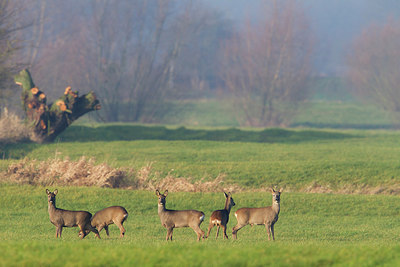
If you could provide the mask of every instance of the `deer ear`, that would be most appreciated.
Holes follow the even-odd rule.
[[[283,188],[280,188],[279,193],[282,193],[283,192]]]
[[[168,190],[167,189],[164,193],[165,198],[168,194]]]
[[[228,194],[224,192],[225,197],[228,198]]]
[[[159,190],[157,188],[156,193],[156,195],[159,196],[160,194]]]
[[[46,194],[50,194],[50,192],[47,188],[46,190]]]
[[[270,188],[271,193],[275,193],[275,190],[272,188]]]
[[[57,195],[58,191],[58,189],[55,189],[53,193],[55,194],[53,195]]]

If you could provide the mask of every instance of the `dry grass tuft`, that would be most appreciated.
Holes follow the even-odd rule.
[[[0,119],[0,143],[14,143],[24,141],[30,141],[30,136],[32,132],[30,128],[26,125],[24,123],[17,115],[8,111],[6,107],[1,114]]]
[[[95,165],[93,159],[85,160],[87,158],[83,157],[77,161],[72,161],[68,159],[63,160],[59,159],[50,159],[43,162],[39,162],[35,160],[31,160],[25,159],[16,163],[10,164],[6,174],[6,181],[22,184],[40,185],[45,186],[57,185],[80,186],[92,186],[116,188],[123,187],[127,185],[126,179],[128,175],[128,172],[120,169],[115,169],[110,167],[106,164]]]
[[[163,179],[145,184],[148,186],[144,189],[152,190],[159,189],[165,190],[167,189],[175,192],[179,191],[190,192],[219,192],[223,191],[230,192],[238,192],[243,190],[239,186],[235,185],[226,184],[224,181],[225,175],[220,175],[213,180],[207,181],[202,180],[193,182],[186,178],[177,178],[169,175]]]
[[[132,186],[129,188],[143,190],[148,190],[152,191],[157,189],[168,190],[176,192],[180,191],[183,192],[219,192],[223,190],[233,192],[238,192],[243,190],[239,186],[235,185],[226,184],[224,181],[226,175],[220,175],[213,180],[207,181],[202,180],[193,182],[190,178],[175,177],[170,174],[163,178],[158,177],[152,178],[153,172],[152,167],[153,163],[151,162],[145,166],[140,169],[134,173],[135,178],[134,178]]]
[[[399,184],[375,186],[362,185],[364,184],[356,185],[348,185],[338,188],[334,190],[328,186],[324,186],[314,182],[310,185],[300,190],[301,192],[314,193],[325,193],[348,194],[364,194],[373,195],[377,194],[394,195],[400,195],[400,186]]]
[[[191,192],[238,192],[249,191],[237,185],[225,183],[226,176],[222,174],[212,180],[200,180],[196,181],[191,178],[174,177],[170,173],[163,177],[153,170],[153,163],[151,162],[137,170],[131,169],[113,168],[104,163],[96,165],[94,159],[87,159],[83,157],[76,161],[72,161],[68,159],[50,159],[46,161],[40,161],[25,159],[9,165],[7,172],[0,174],[0,182],[4,182],[45,186],[52,186],[56,185],[65,186],[90,186],[116,188],[122,188],[136,190],[148,190],[153,191],[157,189],[163,190]],[[400,185],[398,184],[376,186],[376,187],[365,185],[349,185],[333,189],[328,185],[324,186],[315,182],[305,187],[298,189],[284,188],[285,192],[329,193],[344,194],[375,194],[400,195]],[[265,187],[249,190],[251,191],[262,191],[269,192],[269,187]]]
[[[46,186],[60,185],[65,186],[91,186],[115,188],[123,188],[141,190],[154,190],[158,188],[164,188],[172,191],[199,192],[212,192],[224,190],[234,192],[242,191],[240,187],[233,185],[228,185],[224,183],[224,175],[220,175],[215,179],[211,181],[200,181],[192,182],[186,178],[177,178],[170,175],[164,178],[153,178],[152,162],[138,170],[113,168],[104,163],[96,166],[93,158],[88,160],[83,156],[77,161],[72,161],[68,159],[50,159],[46,161],[38,161],[25,159],[15,163],[10,164],[6,173],[0,176],[2,180],[11,183],[26,184]]]

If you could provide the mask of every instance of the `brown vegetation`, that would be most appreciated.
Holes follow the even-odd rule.
[[[184,178],[179,178],[168,176],[156,183],[155,186],[153,184],[151,185],[153,189],[158,188],[163,188],[168,189],[172,191],[199,192],[216,192],[227,191],[238,192],[244,190],[240,186],[231,184],[224,184],[224,175],[220,175],[213,180],[209,181],[203,180],[192,182],[188,179]]]
[[[9,112],[6,108],[1,112],[0,121],[0,143],[14,143],[24,141],[28,141],[32,132],[29,127],[25,124],[23,122],[15,113]]]
[[[200,192],[207,192],[228,190],[231,191],[240,191],[240,187],[233,185],[225,185],[223,175],[218,176],[215,180],[209,181],[201,181],[192,182],[186,178],[178,178],[168,175],[164,178],[156,177],[155,180],[152,176],[152,165],[151,163],[138,170],[118,168],[113,168],[104,163],[96,165],[94,159],[87,160],[84,156],[77,161],[73,161],[68,159],[49,159],[45,161],[41,161],[25,159],[10,165],[6,173],[0,173],[0,181],[23,184],[46,186],[60,185],[61,186],[91,186],[145,190],[154,190],[158,188],[167,188],[173,191]]]
[[[77,161],[72,161],[68,159],[50,159],[46,161],[41,161],[25,159],[15,163],[10,164],[6,173],[4,180],[15,183],[37,185],[47,186],[58,185],[81,186],[90,186],[109,187],[114,188],[123,187],[126,185],[125,181],[127,176],[127,172],[120,169],[115,169],[110,167],[106,164],[95,165],[93,158],[86,161],[86,157],[82,157]]]
[[[396,195],[400,195],[400,184],[373,186],[362,184],[345,185],[342,187],[333,189],[328,185],[324,186],[315,182],[305,187],[298,190],[302,192],[313,193],[325,193],[348,194],[377,194]]]
[[[10,164],[7,171],[0,173],[0,182],[4,182],[45,186],[90,186],[114,188],[120,188],[136,190],[146,190],[153,191],[157,189],[186,192],[217,192],[228,191],[232,192],[255,191],[268,191],[270,185],[256,189],[246,189],[235,184],[230,184],[225,182],[225,174],[218,175],[215,179],[209,180],[202,179],[196,181],[189,177],[175,177],[168,173],[164,178],[157,172],[153,170],[152,163],[146,165],[139,169],[113,168],[104,163],[96,165],[94,158],[88,159],[82,156],[79,160],[75,161],[68,159],[50,159],[43,161],[24,159],[20,161]],[[328,185],[322,185],[315,182],[302,188],[295,188],[285,187],[285,191],[290,192],[323,193],[350,194],[377,194],[400,195],[400,185],[398,184],[375,186],[361,185],[344,185],[338,188],[333,188]]]

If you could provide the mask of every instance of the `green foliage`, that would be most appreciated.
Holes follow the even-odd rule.
[[[181,265],[186,266],[244,265],[257,266],[273,264],[279,266],[321,266],[334,265],[357,266],[396,265],[400,263],[399,231],[398,216],[400,209],[400,198],[392,196],[372,196],[292,193],[283,192],[281,200],[281,213],[275,227],[276,242],[268,242],[265,227],[261,226],[246,226],[238,232],[238,240],[214,239],[216,229],[214,228],[209,239],[197,243],[195,233],[189,228],[175,229],[173,242],[165,242],[166,230],[161,226],[157,213],[157,198],[153,192],[93,188],[65,187],[58,188],[57,205],[62,208],[87,210],[93,213],[107,206],[122,205],[128,210],[129,216],[124,225],[127,231],[123,239],[119,239],[119,230],[115,225],[110,226],[110,237],[106,236],[105,231],[99,232],[103,239],[97,240],[92,233],[83,240],[78,239],[78,228],[64,228],[62,239],[55,239],[55,228],[48,219],[47,204],[45,187],[19,186],[0,184],[0,202],[8,204],[0,206],[0,260],[5,266],[36,265],[81,265],[104,266],[129,265],[152,266],[156,265],[171,266]],[[167,207],[173,209],[198,209],[205,212],[206,218],[201,227],[205,232],[211,211],[224,207],[224,197],[222,193],[186,193],[170,192],[167,201]],[[271,204],[271,194],[267,192],[233,193],[236,204],[231,213],[228,229],[232,229],[236,222],[233,214],[238,208],[246,206],[266,206]]]

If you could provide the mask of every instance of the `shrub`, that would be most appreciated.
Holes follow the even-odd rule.
[[[14,143],[24,141],[28,141],[31,139],[31,135],[32,131],[16,114],[9,112],[7,108],[5,108],[1,114],[0,119],[0,143]]]

